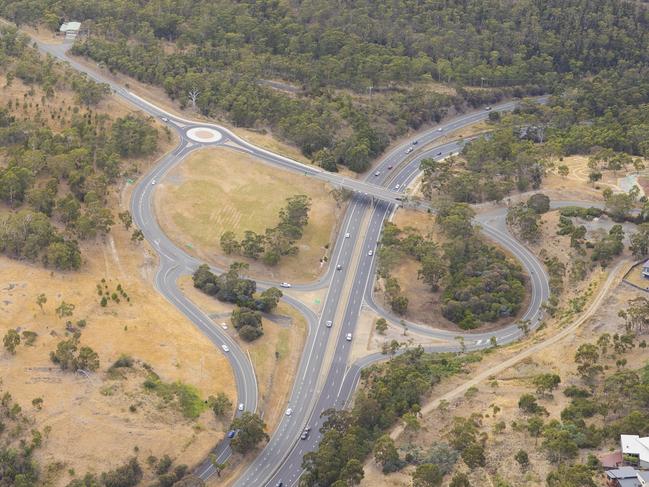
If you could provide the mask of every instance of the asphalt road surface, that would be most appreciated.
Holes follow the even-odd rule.
[[[155,280],[156,289],[193,322],[228,358],[233,368],[240,403],[249,411],[257,411],[258,397],[256,377],[249,356],[178,289],[176,282],[180,276],[193,272],[200,262],[168,239],[157,224],[152,203],[156,185],[172,167],[180,162],[193,150],[226,144],[283,169],[299,172],[354,192],[343,220],[342,230],[334,246],[328,271],[317,281],[296,289],[328,288],[321,315],[317,316],[302,303],[288,296],[284,298],[304,315],[310,328],[288,405],[293,413],[284,416],[268,443],[236,482],[236,486],[295,485],[301,473],[302,455],[318,446],[321,412],[331,407],[343,407],[348,403],[358,382],[362,368],[384,358],[381,354],[370,355],[348,365],[352,341],[346,338],[348,333],[353,334],[361,307],[366,304],[389,319],[395,319],[374,302],[372,294],[376,254],[369,256],[368,251],[376,248],[383,224],[403,196],[403,190],[417,176],[421,159],[427,157],[441,158],[460,151],[462,142],[452,142],[429,149],[425,149],[446,133],[488,118],[488,111],[480,110],[456,117],[425,132],[391,150],[364,179],[354,180],[298,162],[245,142],[223,126],[189,120],[173,115],[136,95],[107,77],[98,69],[90,69],[65,54],[70,44],[48,45],[36,41],[39,49],[68,63],[97,81],[107,83],[116,94],[151,116],[161,119],[180,136],[180,144],[137,182],[131,201],[131,210],[135,223],[161,259]],[[548,277],[539,261],[509,234],[504,223],[504,209],[478,217],[483,232],[515,255],[530,274],[532,298],[524,317],[534,326],[541,320],[541,304],[549,296]],[[492,335],[503,345],[520,337],[521,333],[516,324],[488,334],[464,334],[467,351],[487,347]],[[437,330],[409,323],[409,328],[431,336],[452,339],[460,334]],[[216,472],[207,458],[195,471],[202,479],[209,479]],[[226,439],[213,452],[221,464],[231,454]],[[192,134],[202,128],[211,129],[215,136],[210,140],[197,140]],[[493,106],[493,111],[509,111],[516,107],[516,101]],[[430,352],[459,350],[458,345],[430,348]],[[311,433],[306,441],[298,439],[305,426],[311,426]],[[360,257],[350,266],[356,245],[361,245]],[[332,327],[324,326],[328,320],[334,321]],[[260,283],[261,288],[274,283]],[[333,354],[326,354],[329,346]]]

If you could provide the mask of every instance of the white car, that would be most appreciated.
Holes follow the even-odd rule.
[[[406,150],[406,154],[410,154],[414,149],[411,147],[410,147]]]
[[[395,190],[396,188],[397,190],[400,188],[400,184],[396,184],[395,186]]]
[[[228,328],[227,324],[225,323],[221,323],[221,325],[222,329],[227,330]]]
[[[380,171],[376,171],[374,174],[374,176],[378,176],[382,173]]]
[[[230,351],[229,347],[225,344],[224,344],[221,346],[224,352],[228,352]]]
[[[491,106],[486,106],[485,109],[486,111],[490,111],[492,109]]]
[[[350,233],[345,233],[345,238],[350,238]]]
[[[161,117],[161,120],[166,123],[170,120],[166,117]]]
[[[239,403],[238,408],[239,411],[244,411],[244,405],[243,403]]]
[[[286,282],[283,282],[279,285],[283,288],[291,288],[291,284]]]
[[[154,180],[156,179],[152,180],[151,184],[154,185],[156,184],[156,180]]]
[[[288,408],[285,413],[287,417],[288,416],[291,416],[292,412],[292,409],[290,408]]]
[[[443,131],[443,127],[442,129],[441,127],[437,129],[438,132],[442,132]]]
[[[368,256],[372,256],[373,254],[373,250],[370,249],[368,252]]]
[[[348,341],[352,341],[352,335],[351,333],[347,333],[346,336],[346,340]]]
[[[332,322],[331,320],[327,320],[325,324],[326,327],[331,328],[332,326]]]

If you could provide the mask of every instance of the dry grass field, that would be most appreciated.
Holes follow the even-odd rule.
[[[156,190],[156,213],[163,230],[176,242],[201,258],[225,267],[236,260],[249,262],[251,275],[275,280],[310,281],[320,274],[322,267],[320,261],[327,253],[326,247],[332,240],[339,210],[328,186],[298,174],[288,172],[266,165],[247,155],[225,148],[218,148],[193,153],[167,175]],[[284,257],[278,265],[272,268],[255,261],[238,256],[225,256],[220,247],[220,236],[227,231],[234,231],[240,240],[247,229],[263,234],[265,229],[277,225],[279,211],[285,204],[287,198],[303,193],[311,198],[311,210],[303,238],[297,242],[299,253],[293,256]]]
[[[85,261],[81,270],[73,273],[60,273],[0,257],[0,332],[3,336],[8,328],[33,331],[39,334],[34,346],[19,345],[16,355],[12,356],[3,349],[0,355],[3,385],[25,409],[29,410],[32,399],[40,396],[44,401],[43,410],[33,412],[37,428],[52,427],[51,433],[36,456],[42,466],[59,463],[65,465],[65,469],[52,485],[62,485],[68,482],[67,468],[79,473],[103,471],[123,463],[138,446],[141,457],[169,455],[179,463],[193,464],[203,458],[212,446],[222,437],[227,426],[216,421],[209,410],[196,421],[186,420],[175,408],[164,406],[156,396],[146,392],[142,387],[144,376],[130,373],[122,380],[111,380],[105,371],[123,353],[149,365],[166,382],[181,381],[196,387],[203,398],[222,390],[235,402],[236,394],[232,373],[228,362],[201,333],[154,290],[148,278],[154,266],[153,255],[130,242],[127,232],[116,228],[105,241],[84,246]],[[61,371],[50,361],[49,354],[67,336],[65,320],[75,323],[84,318],[88,323],[81,331],[81,344],[92,347],[99,355],[100,370],[89,377]],[[104,309],[100,305],[96,287],[103,279],[112,292],[119,283],[130,297],[130,302],[110,303]],[[54,310],[63,301],[76,305],[73,316],[65,319],[57,318]],[[36,303],[36,295],[44,293],[48,300],[41,312]],[[131,405],[136,405],[136,413],[129,410]]]

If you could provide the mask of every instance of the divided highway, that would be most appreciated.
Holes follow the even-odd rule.
[[[168,239],[157,224],[151,199],[158,181],[193,150],[211,146],[223,145],[252,154],[265,162],[281,168],[302,173],[354,191],[331,256],[329,270],[316,283],[294,288],[311,289],[327,287],[327,295],[319,317],[296,299],[284,298],[304,315],[309,325],[309,332],[288,406],[293,413],[285,415],[268,443],[234,485],[243,487],[282,484],[290,487],[298,482],[303,454],[315,448],[319,439],[320,413],[331,407],[341,407],[349,402],[363,367],[384,358],[378,354],[365,357],[350,365],[348,360],[358,316],[364,304],[390,318],[373,300],[372,291],[376,256],[367,254],[377,246],[384,220],[392,214],[406,186],[417,177],[420,160],[425,157],[440,158],[459,151],[461,147],[457,141],[426,150],[422,146],[429,145],[449,131],[461,128],[487,118],[487,112],[479,111],[460,116],[417,136],[419,151],[409,142],[392,149],[364,180],[351,179],[300,163],[250,144],[219,125],[188,120],[171,114],[129,91],[97,70],[88,68],[66,55],[69,44],[49,45],[35,41],[39,49],[68,63],[97,81],[107,83],[116,94],[151,116],[159,118],[178,133],[180,144],[137,182],[131,201],[131,211],[135,222],[161,260],[155,280],[155,287],[201,330],[229,360],[233,368],[240,403],[250,412],[258,408],[258,394],[255,373],[249,357],[237,344],[179,290],[176,283],[180,276],[193,272],[200,262]],[[530,274],[533,296],[525,317],[537,324],[542,303],[549,295],[548,279],[544,269],[534,256],[508,234],[503,214],[500,210],[478,217],[484,233],[514,253]],[[489,338],[495,334],[500,344],[519,338],[521,331],[513,325],[493,333],[466,335],[467,350],[489,346]],[[428,335],[452,340],[457,335],[409,323],[409,328]],[[204,480],[216,473],[207,459],[194,471]],[[225,440],[213,451],[222,463],[231,453]],[[516,107],[515,101],[494,106],[494,111],[508,111]],[[302,442],[298,437],[305,426],[311,426],[311,436]],[[195,136],[196,130],[208,129],[214,136],[208,139]],[[458,350],[456,345],[429,349],[433,351]],[[273,283],[260,283],[261,288]],[[333,327],[325,326],[331,319]],[[353,262],[352,255],[360,256]]]

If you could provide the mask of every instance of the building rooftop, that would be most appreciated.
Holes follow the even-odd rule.
[[[606,472],[606,476],[610,479],[614,479],[618,480],[632,478],[637,478],[637,472],[634,467],[628,466],[624,466],[617,469],[613,469]]]
[[[640,438],[638,435],[620,435],[620,440],[622,452],[624,454],[629,454],[638,456],[639,460],[645,462],[649,462],[649,437]]]
[[[81,23],[76,21],[72,21],[70,22],[66,22],[62,24],[60,28],[60,32],[79,31]]]

